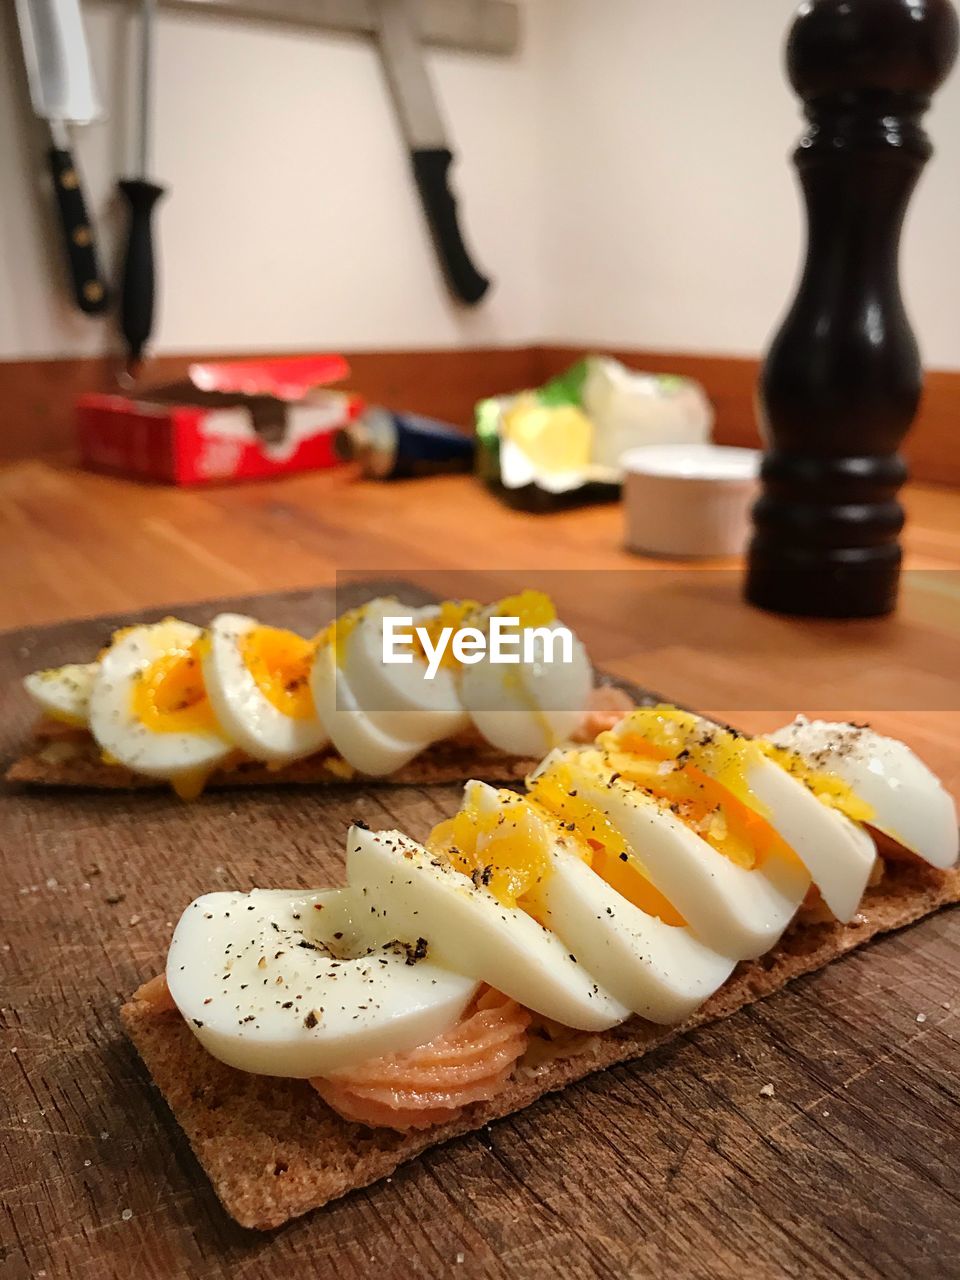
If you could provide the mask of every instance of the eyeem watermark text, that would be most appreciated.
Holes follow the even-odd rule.
[[[427,660],[426,679],[433,680],[449,647],[456,661],[465,665],[473,665],[487,658],[493,664],[573,663],[573,633],[564,625],[521,628],[519,617],[491,616],[486,630],[470,626],[456,628],[449,626],[443,627],[434,641],[427,627],[413,624],[412,616],[383,618],[382,662],[389,665],[414,663],[414,646],[417,642]]]

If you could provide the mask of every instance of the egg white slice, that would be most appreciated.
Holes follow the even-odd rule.
[[[956,861],[960,839],[955,801],[936,776],[906,744],[863,727],[842,723],[798,719],[769,736],[772,743],[803,756],[814,770],[837,774],[875,812],[870,824],[937,868],[946,869]]]
[[[550,823],[527,805],[527,831],[534,831],[549,856],[551,871],[525,899],[540,918],[584,964],[600,983],[618,1000],[635,1013],[659,1024],[680,1022],[714,992],[732,972],[736,961],[705,946],[686,927],[669,925],[630,902],[610,886],[564,843],[564,836],[555,823]],[[516,808],[517,796],[471,780],[465,788],[465,804],[481,813],[506,812],[501,830],[507,827]]]
[[[436,609],[417,610],[393,600],[375,600],[368,605],[359,621],[347,638],[341,660],[343,674],[358,705],[377,728],[396,739],[421,742],[424,746],[457,733],[468,725],[470,719],[461,704],[456,673],[448,667],[439,667],[431,680],[427,678],[427,665],[410,649],[400,649],[410,662],[387,663],[383,661],[384,619],[411,617],[411,629],[437,613]]]
[[[245,637],[261,625],[254,619],[240,614],[218,614],[209,627],[209,646],[203,657],[203,676],[206,689],[223,732],[238,747],[254,759],[282,763],[309,756],[327,744],[329,738],[317,714],[301,719],[285,714],[267,698],[244,660],[242,645]]]
[[[195,731],[155,732],[141,722],[134,712],[134,697],[136,682],[152,663],[170,652],[185,653],[201,635],[199,627],[174,619],[167,619],[157,623],[133,627],[120,634],[101,659],[90,696],[89,711],[90,729],[101,749],[122,765],[148,776],[170,779],[215,769],[233,750],[232,744],[217,732]]]
[[[842,814],[821,802],[801,781],[761,753],[756,743],[731,734],[729,729],[704,718],[696,718],[691,736],[692,763],[723,786],[723,772],[716,769],[713,753],[698,746],[698,740],[703,737],[739,747],[746,787],[745,803],[774,829],[803,863],[830,910],[841,921],[849,920],[856,913],[875,861],[876,849],[868,834]],[[612,731],[610,737],[613,742],[631,731],[629,719]]]
[[[644,868],[652,884],[670,901],[705,947],[736,960],[755,958],[775,944],[802,902],[810,883],[809,873],[796,858],[773,853],[758,867],[746,869],[720,853],[658,802],[605,769],[599,752],[570,753],[562,757],[565,775],[570,777],[579,796],[607,816]]]
[[[583,644],[574,635],[570,663],[560,662],[560,642],[554,644],[551,661],[547,661],[547,640],[538,634],[535,644],[536,658],[533,662],[494,663],[488,651],[478,663],[464,666],[460,689],[461,699],[478,730],[492,745],[508,753],[523,756],[541,756],[572,736],[582,720],[593,685],[592,666]],[[557,622],[537,630],[554,632],[563,625]]]
[[[825,903],[839,921],[849,921],[857,911],[876,858],[876,847],[867,832],[842,814],[824,804],[799,781],[771,760],[761,758],[749,764],[746,782],[765,813],[770,824],[791,847],[809,872]]]
[[[425,744],[420,741],[400,740],[380,729],[360,707],[343,671],[337,663],[334,644],[323,644],[318,648],[311,674],[311,690],[317,711],[333,745],[342,757],[359,772],[372,776],[381,776],[394,772],[419,754]]]
[[[78,727],[84,727],[88,724],[89,701],[98,667],[97,663],[83,664],[68,664],[58,668],[34,672],[24,678],[23,687],[34,702],[44,714],[57,721]]]
[[[450,970],[477,977],[530,1009],[570,1027],[590,1031],[603,1030],[629,1017],[629,1009],[611,996],[560,939],[521,910],[504,906],[487,890],[398,831],[371,832],[354,826],[348,834],[347,880],[382,917],[408,938],[420,933],[428,939],[430,956]]]
[[[182,915],[171,942],[166,971],[169,991],[192,1031],[211,1054],[231,1066],[255,1074],[302,1078],[326,1074],[390,1052],[406,1052],[453,1027],[472,997],[478,982],[437,966],[428,954],[411,962],[417,950],[395,942],[389,921],[376,918],[348,888],[322,892],[286,891],[220,892],[199,897]]]

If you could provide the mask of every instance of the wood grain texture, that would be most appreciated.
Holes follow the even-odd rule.
[[[538,385],[592,350],[609,350],[601,344],[591,348],[563,345],[346,353],[353,372],[348,385],[373,402],[427,414],[471,429],[476,401],[482,397]],[[36,457],[73,448],[73,403],[81,392],[115,390],[118,362],[113,356],[47,360],[0,361],[0,403],[4,410],[4,429],[0,436],[0,461]],[[685,374],[702,382],[716,409],[716,437],[719,443],[757,447],[759,443],[755,410],[755,392],[759,367],[758,358],[686,353],[666,353],[627,348],[609,352],[634,369]],[[960,485],[960,440],[954,426],[960,409],[960,371],[927,370],[921,408],[904,450],[915,479],[939,484]],[[146,385],[156,385],[182,378],[194,360],[250,358],[250,353],[195,353],[153,357],[147,370]]]
[[[218,793],[191,807],[160,794],[0,793],[0,973],[0,1134],[2,1275],[14,1277],[232,1277],[523,1277],[656,1275],[694,1277],[930,1277],[960,1275],[956,1187],[960,1169],[957,1011],[960,1007],[960,913],[950,911],[855,954],[766,1001],[630,1065],[600,1074],[482,1132],[430,1152],[380,1186],[362,1191],[265,1239],[228,1220],[120,1029],[118,1007],[143,978],[159,970],[177,912],[200,890],[312,883],[341,876],[345,825],[354,817],[420,834],[457,802],[458,788],[367,791],[357,787],[321,800],[307,792]],[[112,623],[96,620],[0,635],[0,757],[14,755],[33,716],[13,679],[31,668],[94,652]],[[943,615],[942,594],[918,591],[893,629],[859,632],[859,665],[885,665],[893,685],[909,679],[922,644],[930,672],[955,679],[956,629]],[[840,633],[772,619],[763,656],[699,658],[700,704],[719,706],[734,686],[759,682],[769,716],[781,674],[763,667],[783,646],[819,650],[824,666]],[[590,642],[610,633],[636,676],[650,667],[643,637],[656,613],[616,575],[592,574]],[[880,714],[939,767],[957,760],[957,713],[900,709]],[[740,618],[745,637],[760,618],[705,575],[701,597],[685,579],[674,590],[705,625]],[[271,621],[308,630],[330,604],[330,594],[297,592],[259,601],[254,610]],[[682,674],[694,654],[668,656]],[[210,605],[181,611],[202,619]]]
[[[241,485],[181,490],[84,472],[66,462],[31,460],[0,467],[0,629],[233,593],[297,589],[334,581],[337,572],[429,573],[449,584],[436,589],[457,592],[462,571],[573,571],[632,579],[639,569],[656,570],[663,583],[679,566],[634,555],[623,550],[623,513],[617,503],[541,516],[508,510],[470,476],[442,476],[391,483],[362,480],[349,468]],[[913,484],[903,491],[909,519],[903,538],[907,568],[939,579],[938,598],[944,599],[950,571],[960,570],[960,497],[951,490]],[[730,601],[739,597],[739,560],[731,559],[690,564],[689,573],[730,569]],[[756,620],[762,615],[737,605],[740,618]],[[829,634],[844,635],[844,624],[834,624]],[[601,610],[597,632],[610,625]]]

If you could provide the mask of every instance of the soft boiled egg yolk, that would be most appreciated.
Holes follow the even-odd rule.
[[[556,621],[557,616],[553,601],[544,593],[529,589],[513,596],[506,597],[492,606],[492,613],[502,617],[517,617],[519,630],[550,625]],[[467,599],[442,601],[434,615],[417,623],[426,633],[434,649],[444,628],[451,628],[455,635],[464,627],[475,625],[482,608],[478,601]],[[441,668],[456,669],[460,665],[454,653],[452,643],[448,643],[440,660]],[[415,641],[415,651],[426,661],[427,655],[418,635]]]
[[[760,865],[772,852],[791,854],[790,848],[774,828],[749,785],[748,774],[751,759],[759,758],[759,747],[752,740],[717,726],[707,725],[689,712],[663,705],[635,710],[617,729],[597,740],[607,751],[607,763],[626,780],[667,803],[673,813],[717,851],[748,870]]]
[[[500,617],[517,617],[520,629],[547,626],[557,621],[556,607],[550,597],[543,592],[527,589],[513,596],[505,597],[494,606],[494,612]]]
[[[315,649],[320,649],[330,644],[334,645],[336,665],[342,666],[346,651],[346,646],[351,635],[366,613],[366,606],[346,611],[314,636],[312,643]]]
[[[470,802],[453,817],[438,824],[427,839],[426,847],[483,886],[504,906],[517,907],[537,916],[525,898],[551,870],[551,861],[542,836],[543,823],[555,832],[557,838],[618,893],[640,909],[669,925],[684,926],[685,919],[650,881],[640,860],[633,854],[623,836],[604,814],[579,797],[570,780],[564,778],[562,766],[531,781],[529,798],[519,796],[506,802],[499,810],[481,812]],[[530,821],[536,815],[542,822]]]
[[[256,626],[244,635],[239,642],[242,659],[260,691],[270,704],[285,716],[299,720],[311,719],[316,715],[310,687],[310,674],[315,652],[315,644],[291,631],[265,626]]]
[[[522,899],[550,870],[549,854],[528,821],[527,801],[519,796],[496,811],[480,812],[476,806],[469,803],[452,818],[439,823],[430,834],[425,846],[432,852],[440,854],[457,869],[470,876],[475,884],[484,886],[505,907],[523,906]]]
[[[202,638],[189,647],[169,650],[161,654],[141,671],[133,686],[133,711],[135,718],[149,730],[156,733],[208,732],[218,733],[218,725],[204,686],[199,646],[205,642]]]
[[[506,597],[493,606],[492,612],[502,617],[517,617],[519,629],[551,625],[558,618],[553,602],[544,592],[526,590],[516,595]],[[431,645],[435,648],[444,629],[450,627],[455,634],[465,627],[473,625],[481,611],[480,603],[470,599],[442,601],[433,616],[417,620],[417,626],[426,632]],[[337,664],[342,667],[349,637],[366,614],[366,606],[361,606],[344,613],[317,634],[312,641],[316,649],[328,644],[334,644]],[[448,643],[440,660],[441,668],[454,669],[459,666],[452,643]],[[415,630],[414,652],[426,662],[427,656],[422,640]]]
[[[444,628],[452,628],[455,635],[464,625],[470,625],[470,621],[480,609],[479,603],[472,600],[455,601],[449,600],[440,603],[434,616],[423,619],[417,625],[423,628],[429,638],[431,646],[435,649]],[[454,669],[459,665],[453,651],[452,643],[448,643],[440,660],[440,668]],[[414,644],[414,651],[423,661],[427,661],[427,653],[420,637],[417,633]]]
[[[855,794],[851,786],[837,774],[816,769],[800,755],[766,741],[752,739],[734,731],[707,724],[691,713],[663,704],[652,707],[636,709],[619,727],[601,740],[601,745],[660,760],[674,760],[691,777],[716,782],[748,811],[766,817],[750,786],[748,776],[750,765],[760,754],[767,757],[801,782],[823,803],[856,822],[869,822],[874,817],[872,807]]]
[[[802,783],[824,804],[837,810],[852,820],[861,823],[872,823],[877,815],[869,803],[856,794],[850,784],[837,774],[815,768],[803,757],[788,749],[776,746],[773,742],[762,741],[757,744],[762,753]]]
[[[664,894],[652,883],[641,860],[631,848],[623,835],[608,817],[580,796],[568,771],[560,764],[530,780],[528,786],[531,802],[557,822],[562,831],[562,838],[573,837],[575,852],[613,889],[639,909],[669,925],[684,926],[686,921]]]

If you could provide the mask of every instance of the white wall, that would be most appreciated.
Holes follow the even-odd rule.
[[[484,308],[471,311],[450,306],[437,269],[372,41],[280,27],[161,11],[156,36],[154,175],[171,189],[157,213],[162,258],[163,290],[157,351],[413,347],[524,343],[536,336],[540,321],[538,113],[540,81],[532,39],[511,59],[431,50],[429,59],[461,160],[453,175],[477,261],[497,278],[497,288]],[[59,251],[40,190],[42,139],[30,131],[11,1],[2,0],[0,16],[0,89],[0,359],[100,351],[112,338],[110,325],[73,314],[62,302]],[[93,209],[114,266],[119,214],[113,192],[116,175],[132,162],[136,19],[117,0],[86,0],[84,7],[97,82],[110,119],[77,132],[77,151]]]
[[[763,349],[792,292],[802,250],[799,196],[787,159],[801,128],[799,109],[782,73],[782,46],[797,0],[546,0],[544,30],[546,153],[545,161],[547,273],[543,330],[548,339],[669,350],[754,354]],[[903,279],[905,298],[928,365],[960,368],[960,74],[959,67],[938,96],[927,120],[937,151],[915,194],[904,240]]]
[[[800,128],[797,106],[782,77],[780,52],[795,0],[525,0],[523,50],[511,60],[435,51],[428,55],[460,155],[455,181],[478,262],[498,279],[490,300],[475,312],[452,307],[441,284],[374,49],[362,40],[163,12],[157,40],[154,172],[172,191],[158,211],[164,276],[157,350],[428,347],[553,341],[698,351],[758,353],[792,292],[803,237],[798,199],[787,157]],[[94,352],[112,342],[110,326],[74,315],[61,301],[59,253],[39,190],[39,138],[24,127],[22,73],[0,80],[0,359]],[[908,305],[928,364],[960,368],[960,332],[955,301],[960,273],[960,71],[941,92],[928,121],[938,151],[914,199],[905,239],[904,282]],[[136,23],[116,0],[85,0],[95,68],[111,119],[79,133],[79,157],[112,263],[119,218],[112,192],[115,175],[129,163]],[[18,68],[10,3],[0,6],[0,66]]]

